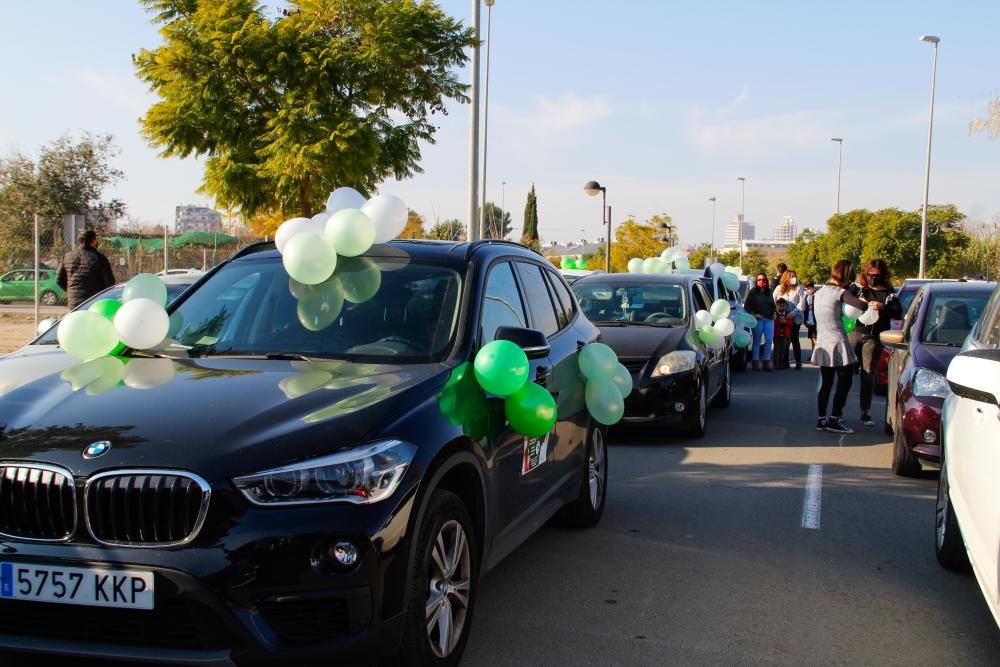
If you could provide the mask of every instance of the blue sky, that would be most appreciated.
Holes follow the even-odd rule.
[[[686,243],[707,240],[711,234],[711,195],[718,198],[718,230],[739,208],[738,176],[746,176],[746,213],[763,237],[788,214],[800,227],[821,228],[836,206],[837,147],[829,137],[844,136],[843,208],[919,207],[922,194],[932,47],[917,40],[924,32],[941,36],[930,203],[955,203],[973,219],[989,220],[1000,214],[1000,143],[968,134],[969,119],[984,112],[988,99],[1000,93],[1000,44],[994,32],[1000,21],[1000,2],[757,2],[673,3],[641,0],[613,3],[584,0],[497,0],[493,10],[488,198],[505,203],[519,229],[527,189],[536,183],[542,240],[567,240],[600,236],[600,203],[582,193],[582,183],[594,178],[607,186],[614,219],[665,212],[673,216]],[[210,202],[194,193],[201,179],[201,165],[193,160],[163,160],[139,138],[137,120],[153,100],[133,74],[130,54],[158,43],[157,32],[137,3],[120,0],[96,2],[45,0],[6,4],[0,31],[0,91],[0,151],[18,148],[29,153],[67,129],[114,133],[123,152],[118,161],[128,178],[114,193],[125,199],[133,215],[147,222],[171,221],[175,204]],[[437,144],[423,148],[423,173],[401,183],[387,182],[381,191],[397,194],[428,219],[465,218],[468,105],[454,105],[442,120]],[[469,0],[440,0],[447,12],[463,20],[471,13]]]

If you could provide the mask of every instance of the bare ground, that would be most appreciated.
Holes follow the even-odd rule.
[[[6,354],[19,348],[31,341],[35,336],[35,329],[34,318],[30,316],[8,315],[0,315],[0,354]]]

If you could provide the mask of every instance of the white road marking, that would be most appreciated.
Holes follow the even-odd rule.
[[[823,465],[810,464],[808,470],[801,522],[801,528],[812,529],[820,529],[820,524],[822,497],[822,487]]]

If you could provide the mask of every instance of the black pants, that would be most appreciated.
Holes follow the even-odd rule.
[[[794,362],[796,366],[801,366],[801,349],[800,334],[801,324],[793,324],[791,330],[791,345],[794,356]]]
[[[825,417],[830,395],[836,378],[836,390],[834,394],[832,416],[840,418],[853,382],[853,365],[837,367],[821,367],[821,384],[817,397],[818,417]]]
[[[862,413],[868,413],[871,407],[875,381],[876,369],[882,353],[882,346],[877,338],[871,337],[864,337],[858,347],[858,355],[860,362],[860,407]]]
[[[789,338],[784,336],[780,337],[775,337],[773,342],[774,352],[772,356],[774,361],[774,368],[779,369],[789,369],[788,360]]]

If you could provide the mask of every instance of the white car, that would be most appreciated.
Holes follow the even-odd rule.
[[[1000,562],[1000,449],[1000,289],[997,289],[966,342],[965,350],[952,360],[947,371],[947,379],[952,393],[946,398],[942,419],[942,462],[936,509],[936,553],[940,564],[950,569],[964,569],[970,564],[996,622],[1000,626],[1000,588],[998,584],[998,566]]]

